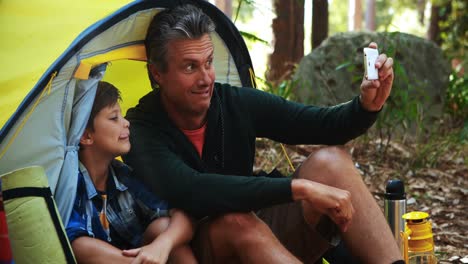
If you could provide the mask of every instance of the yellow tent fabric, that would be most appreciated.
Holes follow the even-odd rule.
[[[130,2],[132,0],[114,0],[102,1],[82,0],[78,1],[70,0],[33,0],[29,1],[3,0],[0,3],[0,34],[2,41],[0,41],[0,57],[2,61],[2,68],[0,72],[0,127],[2,127],[28,93],[46,70],[66,49],[79,34],[92,24]]]

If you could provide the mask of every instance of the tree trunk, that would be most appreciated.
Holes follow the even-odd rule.
[[[442,31],[439,24],[447,20],[449,15],[451,11],[451,1],[449,1],[444,5],[446,6],[434,5],[434,3],[431,7],[431,14],[429,26],[427,33],[427,39],[432,41],[434,42],[439,46],[441,45],[442,41],[441,35]],[[441,11],[444,7],[444,11],[441,15]]]
[[[376,29],[376,20],[375,22],[376,12],[375,7],[376,5],[375,0],[367,0],[366,17],[366,29],[370,31],[375,31]]]
[[[417,0],[417,4],[418,16],[419,19],[418,19],[421,25],[424,25],[425,14],[424,13],[426,5],[426,0]]]
[[[328,35],[328,0],[313,0],[312,13],[312,49],[318,47],[322,42],[322,41],[326,39]]]
[[[351,31],[359,31],[362,27],[362,4],[361,0],[349,0],[348,24],[348,30]]]
[[[232,18],[232,0],[216,0],[215,3],[215,4],[220,10],[224,12],[224,13],[227,17]]]
[[[274,6],[277,16],[273,21],[272,25],[274,38],[274,51],[269,58],[269,69],[266,75],[267,80],[274,83],[278,83],[283,80],[288,79],[293,72],[295,66],[303,56],[304,52],[304,27],[304,0],[274,0]]]

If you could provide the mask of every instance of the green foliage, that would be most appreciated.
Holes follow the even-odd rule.
[[[456,58],[461,60],[465,69],[468,68],[468,54],[465,52],[468,47],[468,11],[467,13],[468,3],[464,0],[450,0],[451,10],[447,10],[446,8],[442,8],[439,15],[443,15],[443,13],[451,11],[448,17],[447,21],[441,22],[440,27],[441,28],[442,48],[449,59]],[[440,0],[442,7],[446,4],[448,0]]]
[[[446,96],[446,111],[454,118],[456,123],[460,123],[465,122],[465,128],[468,117],[468,77],[465,72],[468,68],[468,53],[465,52],[468,47],[468,11],[467,13],[468,3],[464,0],[438,0],[433,3],[442,6],[439,16],[447,15],[446,12],[450,12],[446,21],[442,21],[439,25],[441,30],[441,35],[442,43],[441,47],[447,57],[458,64],[451,74]]]
[[[449,86],[447,90],[446,99],[446,111],[450,114],[457,120],[468,120],[468,75],[460,76],[459,72],[455,70],[451,73],[450,78]],[[458,70],[462,68],[460,66]]]
[[[242,22],[248,21],[252,19],[253,11],[255,8],[255,1],[253,0],[235,0],[237,1],[233,1],[233,6],[236,6],[233,16],[233,21],[236,22],[237,20],[244,21]]]
[[[257,77],[256,78],[256,79],[262,89],[263,90],[272,94],[277,95],[283,98],[290,100],[294,100],[294,95],[292,91],[297,87],[299,81],[297,80],[292,80],[290,79],[281,81],[279,84],[275,84],[268,81],[264,79]]]
[[[247,32],[241,31],[239,31],[241,35],[242,35],[244,39],[249,40],[254,42],[258,42],[262,43],[266,45],[269,45],[268,41],[265,40],[260,38],[253,34]]]
[[[391,95],[388,99],[376,122],[376,128],[380,137],[381,144],[389,143],[392,138],[399,137],[403,138],[406,133],[400,133],[410,129],[416,129],[416,141],[420,141],[421,137],[420,136],[428,129],[424,127],[424,114],[422,110],[424,102],[428,99],[426,94],[421,87],[412,84],[409,80],[404,66],[395,61],[394,64],[395,79],[399,78],[399,82],[394,82]],[[387,148],[383,146],[380,148],[385,155]]]
[[[330,36],[335,34],[339,32],[346,32],[347,30],[347,23],[348,17],[347,13],[348,11],[349,1],[347,0],[333,0],[333,1],[329,3],[329,30],[328,35]]]
[[[439,14],[440,17],[448,16],[446,20],[439,23],[442,42],[441,47],[446,57],[453,62],[457,63],[450,76],[449,85],[447,89],[445,107],[447,113],[449,113],[454,120],[456,125],[461,125],[465,123],[465,129],[466,131],[468,120],[468,77],[465,72],[468,68],[468,53],[465,52],[468,47],[468,11],[467,13],[468,3],[466,0],[433,0],[432,3],[441,7]]]
[[[411,0],[398,0],[394,1],[382,0],[376,0],[376,13],[377,31],[387,31],[389,26],[393,23],[396,16],[396,14],[400,14],[408,10],[413,10],[417,9],[417,1]]]

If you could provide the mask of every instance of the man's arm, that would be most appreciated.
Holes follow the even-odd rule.
[[[106,242],[93,238],[85,236],[82,236],[75,239],[72,244],[73,251],[78,263],[94,264],[103,263],[114,263],[118,264],[122,263],[131,263],[134,258],[123,255],[121,250],[117,248]]]
[[[303,104],[286,100],[278,96],[254,89],[246,89],[240,88],[238,92],[247,113],[251,116],[257,137],[264,137],[287,144],[308,144],[341,145],[365,133],[370,126],[374,123],[377,117],[377,113],[368,111],[362,107],[358,95],[348,102],[329,107],[321,107]]]
[[[381,110],[391,91],[394,76],[393,71],[393,59],[388,57],[384,54],[380,54],[375,65],[379,72],[379,79],[371,81],[363,78],[360,94],[349,102],[329,107],[320,107],[302,104],[286,100],[280,97],[258,90],[241,88],[237,91],[239,99],[236,103],[245,107],[246,115],[251,116],[257,137],[265,137],[288,144],[315,144],[340,145],[364,133],[376,120],[378,111]],[[377,48],[377,43],[370,43],[369,48]]]
[[[180,208],[196,218],[230,212],[246,212],[278,204],[292,201],[291,190],[291,178],[276,178],[227,175],[200,172],[187,165],[169,146],[172,141],[163,134],[153,135],[150,130],[136,129],[134,124],[133,134],[136,141],[132,141],[132,151],[125,157],[125,161],[134,168],[134,175],[146,185],[151,191],[170,203],[171,207]]]

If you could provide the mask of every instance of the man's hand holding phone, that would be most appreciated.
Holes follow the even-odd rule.
[[[377,49],[377,44],[373,42],[366,48],[364,48],[365,69],[366,69],[365,75],[361,85],[360,103],[365,110],[373,112],[381,110],[391,91],[394,77],[393,66],[393,59],[387,56],[383,53],[379,55]]]

